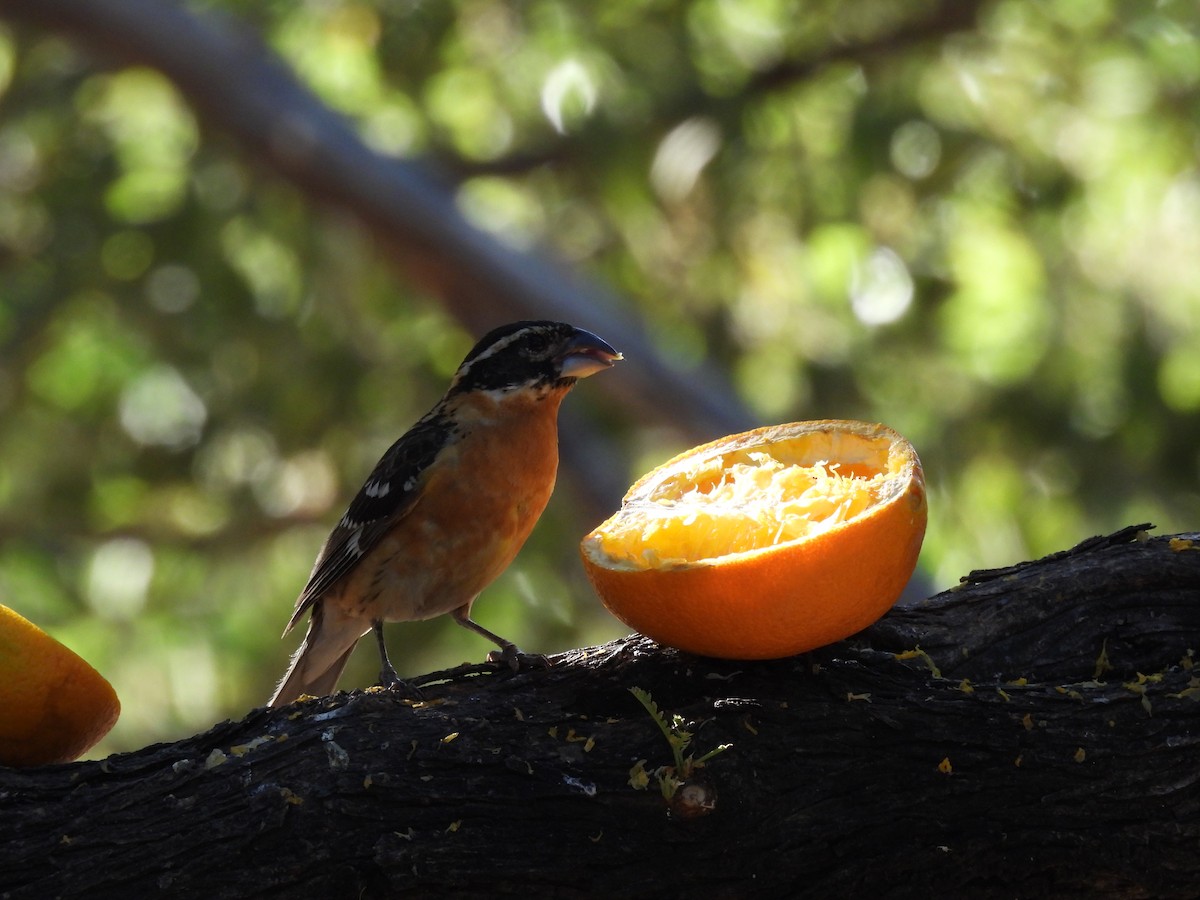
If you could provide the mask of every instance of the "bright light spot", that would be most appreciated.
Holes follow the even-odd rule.
[[[101,615],[107,618],[121,620],[131,619],[144,608],[154,567],[154,557],[149,547],[143,541],[127,538],[118,538],[102,544],[93,554],[87,570],[85,591],[88,603]]]
[[[962,91],[969,101],[976,106],[984,106],[986,98],[985,92],[977,76],[960,60],[955,60],[955,65],[953,70]]]
[[[221,241],[225,256],[252,291],[256,310],[265,318],[276,319],[292,314],[299,306],[303,292],[301,263],[292,248],[264,230],[259,228],[245,216],[233,220],[221,230]]]
[[[6,93],[11,83],[16,67],[16,54],[15,43],[8,30],[0,31],[0,94]]]
[[[1120,130],[1116,127],[1105,123],[1074,109],[1063,115],[1058,132],[1053,142],[1054,151],[1066,167],[1085,180],[1099,180],[1108,176],[1119,159],[1120,141]]]
[[[894,133],[890,145],[890,153],[892,164],[900,173],[913,180],[923,179],[933,173],[939,163],[941,155],[941,140],[938,131],[926,121],[914,120],[901,125]]]
[[[194,641],[185,645],[174,648],[166,658],[167,669],[166,680],[169,687],[171,702],[176,712],[180,717],[190,721],[206,721],[217,717],[219,708],[218,697],[218,667],[210,644],[203,641]]]
[[[186,266],[175,264],[166,264],[157,267],[150,272],[146,280],[145,290],[151,305],[162,312],[171,314],[183,312],[193,304],[200,294],[200,282],[194,272]]]
[[[134,67],[96,79],[96,89],[80,93],[80,110],[84,123],[100,128],[112,143],[118,170],[104,191],[105,203],[110,214],[119,221],[138,223],[157,221],[176,212],[187,196],[190,164],[199,142],[198,128],[191,112],[171,83],[161,75],[149,69]]]
[[[716,123],[709,118],[697,117],[685,121],[672,130],[660,143],[651,167],[650,178],[655,189],[665,201],[680,201],[691,191],[704,167],[714,158],[721,145],[721,133]]]
[[[33,139],[23,130],[9,127],[0,132],[0,186],[11,192],[26,192],[36,188],[41,174],[41,160],[39,150]]]
[[[145,445],[157,445],[180,448],[195,444],[199,439],[207,417],[205,404],[175,369],[164,365],[151,369],[127,386],[120,396],[119,413],[121,424],[134,440]]]
[[[1100,384],[1082,388],[1074,403],[1069,420],[1074,431],[1093,440],[1099,440],[1109,437],[1125,424],[1129,416],[1130,399],[1127,389],[1122,385]]]
[[[593,110],[598,98],[598,90],[592,78],[582,64],[574,59],[568,59],[553,68],[546,77],[541,92],[541,108],[546,117],[561,135],[567,132],[566,119],[585,119]]]
[[[231,506],[216,494],[204,493],[189,486],[175,489],[165,496],[165,509],[172,524],[183,534],[200,537],[212,535],[227,525],[232,515]]]
[[[857,319],[865,325],[874,326],[888,324],[901,318],[911,305],[914,292],[913,280],[903,260],[893,251],[887,248],[877,248],[866,261],[855,269],[851,283],[851,308]]]
[[[769,418],[789,415],[804,406],[808,399],[808,386],[803,376],[799,362],[788,349],[765,347],[742,358],[735,370],[735,377],[741,396],[745,398],[759,415]]]
[[[1182,414],[1193,413],[1200,408],[1200,347],[1183,344],[1170,350],[1163,356],[1158,373],[1159,392],[1165,404],[1172,409]]]
[[[278,517],[297,515],[318,515],[327,512],[337,498],[338,480],[331,461],[324,452],[310,452],[288,459],[276,466],[270,476],[257,481],[253,485],[255,495],[261,507],[270,515]]]
[[[544,207],[522,187],[502,178],[480,177],[471,179],[463,184],[456,198],[461,211],[472,223],[496,236],[508,244],[519,249],[525,249],[534,245],[545,231]]]
[[[1088,107],[1101,116],[1116,118],[1137,115],[1146,111],[1155,101],[1158,91],[1152,68],[1146,61],[1129,57],[1110,57],[1092,65],[1083,72],[1082,77],[1085,97]]]
[[[412,109],[392,104],[370,111],[363,124],[365,141],[374,149],[385,154],[399,156],[413,153],[421,137],[421,121]]]
[[[262,429],[245,427],[220,432],[207,440],[198,452],[196,465],[199,478],[207,489],[220,492],[228,492],[268,477],[278,462],[275,442],[270,433]]]
[[[784,5],[772,3],[754,3],[743,0],[717,0],[716,7],[717,17],[713,23],[717,37],[744,67],[755,69],[765,67],[782,54],[785,32],[784,25],[787,16]]]
[[[1038,251],[1025,234],[983,217],[963,215],[951,236],[949,259],[956,288],[938,310],[943,340],[966,369],[991,384],[1013,384],[1027,377],[1043,357],[1051,340],[1052,312],[1045,298],[1045,271]]]

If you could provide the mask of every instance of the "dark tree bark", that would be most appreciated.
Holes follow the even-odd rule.
[[[274,711],[261,709],[190,739],[92,762],[25,771],[0,770],[0,897],[172,897],[604,896],[1193,897],[1200,880],[1200,684],[1192,654],[1200,644],[1200,534],[1153,538],[1131,529],[1034,563],[970,576],[957,588],[892,613],[858,637],[798,659],[733,663],[692,657],[635,637],[562,655],[550,671],[513,675],[477,665],[427,676],[420,704],[379,691],[344,693]],[[691,757],[730,743],[666,804],[652,776],[673,757],[661,729],[629,691],[637,686],[692,724]]]

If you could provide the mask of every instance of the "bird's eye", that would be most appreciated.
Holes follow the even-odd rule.
[[[526,343],[527,350],[532,354],[539,354],[545,351],[549,346],[550,342],[548,336],[543,333],[533,333],[527,338]]]

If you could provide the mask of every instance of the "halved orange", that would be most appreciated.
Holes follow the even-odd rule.
[[[623,622],[656,641],[697,654],[734,659],[759,659],[789,656],[846,638],[876,621],[895,603],[915,568],[926,525],[927,507],[923,472],[913,445],[886,426],[853,421],[826,420],[778,425],[731,436],[688,450],[645,475],[629,489],[618,511],[584,538],[580,546],[585,570],[606,607]]]
[[[8,607],[0,605],[0,766],[33,766],[74,760],[96,744],[115,724],[121,710],[118,698],[108,681],[78,655]]]

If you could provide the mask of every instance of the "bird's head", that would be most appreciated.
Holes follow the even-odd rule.
[[[476,391],[505,393],[528,388],[569,388],[577,380],[609,367],[623,357],[606,342],[594,334],[567,324],[548,321],[522,321],[499,327],[486,334],[466,356],[455,375],[449,394]]]

